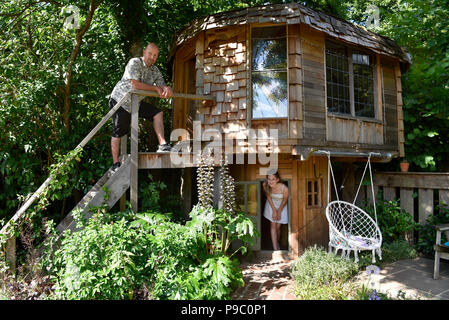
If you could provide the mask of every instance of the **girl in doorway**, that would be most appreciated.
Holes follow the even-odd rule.
[[[280,230],[281,224],[288,224],[288,217],[287,204],[289,193],[288,188],[281,180],[279,173],[275,172],[275,173],[266,175],[266,180],[263,184],[264,191],[266,195],[267,199],[264,210],[264,217],[270,220],[270,230],[273,247],[273,250],[279,250]]]

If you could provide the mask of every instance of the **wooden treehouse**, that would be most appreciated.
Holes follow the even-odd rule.
[[[410,56],[393,41],[345,21],[308,8],[297,3],[260,6],[211,15],[194,21],[176,36],[171,49],[174,90],[178,92],[213,96],[217,100],[213,105],[189,100],[174,100],[173,117],[173,128],[183,128],[184,135],[178,138],[191,146],[201,138],[202,146],[216,140],[214,133],[220,132],[221,143],[226,154],[232,153],[230,169],[237,183],[240,207],[253,217],[261,233],[261,237],[254,250],[272,250],[267,220],[261,217],[265,199],[261,184],[265,177],[261,169],[267,167],[267,161],[261,161],[255,154],[265,153],[277,156],[279,173],[289,186],[290,198],[288,203],[290,220],[281,237],[281,247],[297,257],[307,246],[318,244],[326,247],[328,243],[328,226],[324,213],[327,202],[328,169],[326,152],[330,152],[333,160],[349,163],[359,160],[365,161],[369,152],[376,152],[371,161],[390,161],[393,157],[404,157],[404,136],[401,87],[401,75],[411,64]],[[277,132],[277,139],[273,139],[273,132]],[[192,174],[186,173],[187,180]]]
[[[138,95],[155,96],[152,92],[133,90],[128,93],[132,100],[131,116],[130,154],[127,147],[127,139],[122,139],[122,166],[113,174],[109,169],[74,209],[82,210],[89,216],[89,208],[105,202],[103,186],[110,190],[106,202],[111,207],[130,190],[131,206],[137,211],[138,169],[183,168],[183,200],[187,212],[192,207],[195,189],[195,168],[198,164],[196,155],[207,146],[226,155],[232,175],[235,179],[239,207],[253,218],[261,235],[253,250],[272,250],[267,220],[261,217],[266,198],[261,188],[267,169],[277,169],[290,190],[288,205],[289,222],[281,232],[281,249],[288,250],[291,257],[299,256],[306,247],[316,244],[326,247],[328,243],[328,226],[324,212],[328,199],[328,153],[337,161],[350,163],[360,160],[365,161],[370,152],[375,152],[372,161],[390,161],[393,157],[404,157],[404,136],[401,88],[401,75],[412,64],[409,55],[391,40],[344,21],[295,3],[254,7],[211,15],[194,21],[176,36],[170,49],[170,61],[173,66],[174,106],[172,110],[172,140],[179,141],[180,154],[138,153]],[[22,206],[0,232],[8,238],[7,257],[14,269],[16,243],[10,227],[20,220],[31,205],[55,178],[51,175],[42,185]],[[105,116],[77,147],[84,147],[122,104],[125,96]],[[72,212],[57,226],[57,230],[75,229]]]

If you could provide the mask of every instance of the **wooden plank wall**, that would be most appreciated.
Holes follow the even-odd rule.
[[[181,46],[177,51],[175,56],[173,78],[173,86],[174,92],[187,93],[196,93],[195,86],[196,75],[194,74],[195,70],[191,66],[195,58],[195,41],[189,41]],[[189,123],[193,120],[191,116],[192,112],[191,112],[192,101],[185,99],[173,99],[172,119],[173,129],[180,128],[189,129]],[[185,139],[188,137],[182,137]]]
[[[303,90],[304,94],[303,100],[304,116],[304,138],[313,140],[326,141],[326,122],[325,89],[325,80],[324,65],[325,59],[324,54],[325,38],[324,33],[315,30],[302,24],[300,28],[301,32],[302,58],[303,80],[304,86]]]
[[[383,94],[384,116],[384,120],[385,144],[390,146],[394,149],[398,149],[398,121],[397,98],[396,80],[395,73],[395,68],[393,62],[382,57],[381,61],[382,67],[383,83]]]
[[[400,157],[404,157],[405,155],[404,140],[405,142],[404,135],[404,126],[403,119],[404,121],[403,112],[402,88],[402,84],[401,77],[402,77],[399,62],[397,61],[395,65],[395,77],[396,81],[397,101],[397,111],[398,131],[399,153]]]
[[[327,133],[329,141],[344,142],[349,142],[365,144],[376,144],[380,145],[383,144],[383,126],[381,123],[369,121],[363,121],[351,119],[347,119],[342,117],[328,116],[328,120],[327,122],[328,126]]]
[[[289,76],[288,80],[289,86],[289,138],[303,139],[303,114],[302,105],[303,101],[302,82],[301,40],[300,35],[300,24],[293,24],[291,25],[287,25],[288,45],[288,70]]]

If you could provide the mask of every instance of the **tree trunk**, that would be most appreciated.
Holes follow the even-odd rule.
[[[65,81],[64,97],[63,114],[63,120],[64,128],[67,134],[71,133],[70,132],[71,126],[70,122],[71,102],[70,96],[73,74],[73,67],[81,48],[83,36],[87,31],[92,21],[94,13],[102,1],[102,0],[95,1],[95,0],[90,1],[89,11],[83,26],[79,29],[76,30],[75,45],[71,53],[69,60]]]

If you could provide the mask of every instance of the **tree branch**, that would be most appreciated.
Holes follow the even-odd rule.
[[[88,14],[84,23],[81,29],[76,29],[75,45],[71,53],[69,60],[65,81],[64,97],[63,116],[63,120],[64,126],[66,133],[70,133],[70,123],[71,101],[70,97],[71,89],[73,74],[73,67],[75,63],[77,57],[80,51],[84,34],[86,33],[90,26],[95,12],[102,0],[97,1],[91,0]]]

